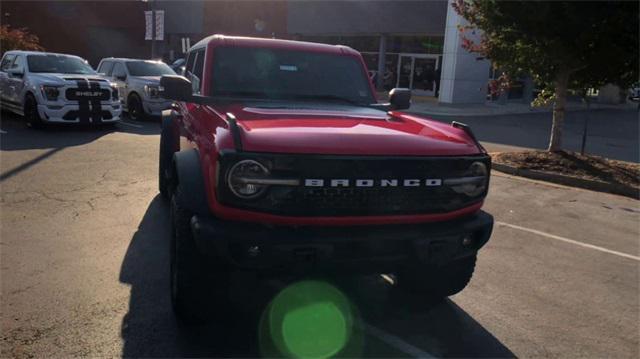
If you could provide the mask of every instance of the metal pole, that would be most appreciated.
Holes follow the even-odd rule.
[[[386,35],[381,33],[379,44],[379,51],[377,71],[376,82],[376,86],[378,91],[384,91],[384,75],[386,67],[385,65],[386,59]]]
[[[152,15],[152,34],[151,59],[155,59],[155,55],[156,49],[155,50],[156,44],[156,19],[155,4],[155,0],[150,0],[150,3]]]
[[[587,95],[586,97],[585,95],[585,99],[587,106],[587,110],[585,113],[585,118],[583,126],[583,131],[581,145],[581,149],[580,154],[583,155],[585,154],[585,149],[586,145],[588,128],[588,124],[590,105],[590,100]]]

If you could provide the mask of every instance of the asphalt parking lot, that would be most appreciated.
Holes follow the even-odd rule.
[[[290,283],[286,280],[250,283],[237,278],[230,324],[223,328],[215,325],[184,329],[172,316],[169,295],[169,209],[157,194],[158,123],[125,121],[113,128],[55,128],[42,131],[30,130],[13,117],[3,113],[0,136],[1,226],[0,230],[2,357],[126,356],[131,357],[241,356],[254,357],[263,354],[259,339],[260,317],[272,296]],[[347,296],[359,314],[353,337],[360,339],[350,356],[377,357],[639,357],[640,309],[640,202],[628,198],[537,182],[494,173],[485,209],[496,217],[497,224],[492,238],[480,255],[474,278],[467,290],[441,303],[397,292],[388,277],[374,276],[362,278],[324,278]]]

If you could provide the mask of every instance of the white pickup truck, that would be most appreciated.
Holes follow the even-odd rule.
[[[46,123],[105,124],[119,121],[122,110],[115,85],[108,80],[98,75],[84,59],[72,55],[26,51],[9,51],[4,53],[0,65],[0,103],[2,108],[24,116],[29,126],[36,127]]]

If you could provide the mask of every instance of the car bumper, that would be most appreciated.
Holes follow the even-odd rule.
[[[467,217],[445,222],[416,224],[340,227],[268,227],[263,225],[224,221],[209,217],[193,216],[191,223],[194,238],[199,249],[216,261],[237,269],[256,269],[291,272],[306,269],[319,269],[323,271],[346,271],[362,273],[379,273],[392,272],[400,267],[413,264],[441,265],[457,259],[473,255],[489,240],[493,226],[493,217],[486,212],[480,211]]]
[[[120,120],[122,108],[119,103],[102,103],[100,111],[100,115],[93,115],[82,113],[81,112],[78,104],[52,105],[38,105],[38,112],[43,122],[48,123],[81,123],[88,124],[113,123]]]
[[[172,103],[171,101],[156,101],[145,100],[143,103],[144,110],[147,115],[156,116],[161,116],[162,111],[170,108]]]

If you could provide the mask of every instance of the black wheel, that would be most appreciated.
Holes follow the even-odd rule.
[[[458,293],[464,289],[471,279],[475,268],[476,259],[475,255],[454,261],[439,267],[425,266],[413,266],[405,268],[397,273],[398,286],[404,290],[416,293],[427,294],[435,298],[444,298]]]
[[[135,94],[129,96],[127,103],[128,114],[130,119],[135,120],[143,120],[146,116],[143,107],[142,102],[139,96]]]
[[[199,252],[193,237],[190,224],[192,215],[189,211],[181,207],[177,198],[180,194],[178,189],[171,198],[171,209],[173,230],[171,243],[170,268],[171,299],[174,312],[181,321],[187,324],[200,324],[212,319],[222,319],[224,314],[229,310],[228,293],[229,277],[227,272],[208,262],[205,256]]]
[[[37,102],[34,96],[30,93],[27,93],[25,100],[24,111],[24,115],[27,125],[32,128],[40,128],[43,126],[43,122],[38,112],[37,106]]]

